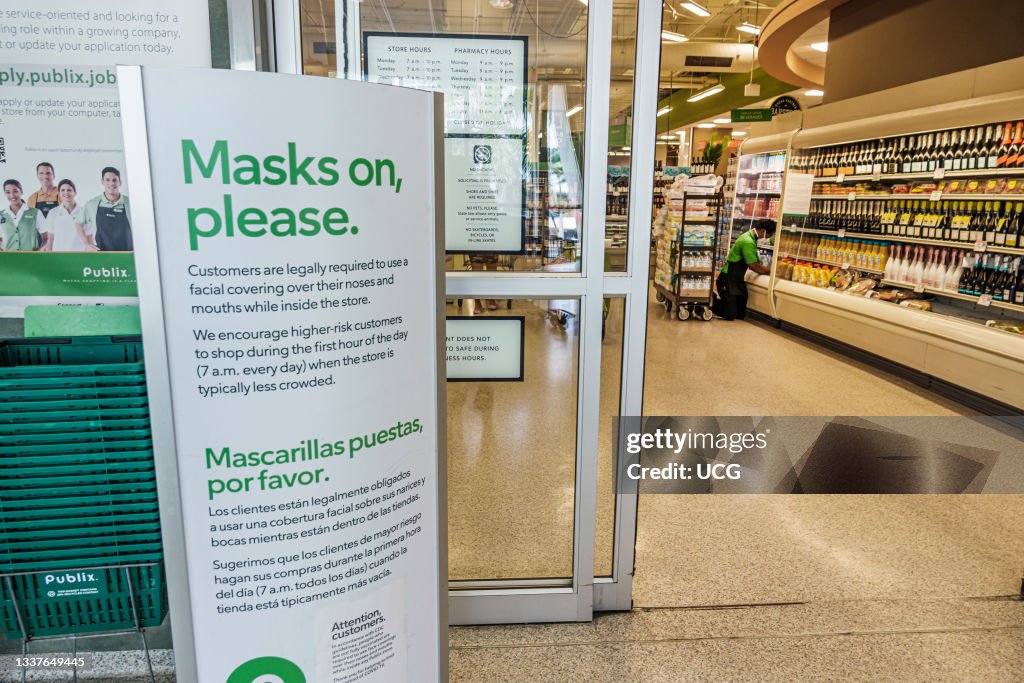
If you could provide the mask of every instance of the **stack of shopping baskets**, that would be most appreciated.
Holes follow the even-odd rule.
[[[155,474],[141,342],[138,337],[77,337],[60,339],[23,339],[0,342],[0,621],[7,637],[27,639],[65,634],[137,629],[160,624],[167,612],[167,604]]]

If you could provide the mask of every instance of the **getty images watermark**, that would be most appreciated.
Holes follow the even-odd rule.
[[[814,493],[818,494],[899,493],[1024,493],[1024,418],[954,417],[621,417],[616,423],[617,490],[621,493]]]

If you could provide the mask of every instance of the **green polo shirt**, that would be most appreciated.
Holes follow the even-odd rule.
[[[738,237],[731,247],[723,266],[722,273],[728,273],[729,262],[739,262],[742,260],[748,265],[759,262],[759,258],[757,250],[757,240],[752,229]]]
[[[96,221],[97,212],[100,207],[108,207],[123,206],[130,222],[131,222],[130,205],[127,195],[122,192],[116,202],[111,202],[101,193],[86,202],[84,209],[78,221],[80,225],[95,225]]]

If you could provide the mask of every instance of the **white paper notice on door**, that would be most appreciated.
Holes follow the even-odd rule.
[[[523,363],[525,318],[521,316],[488,317],[468,316],[449,316],[446,322],[446,355],[447,375],[448,381],[522,381],[524,377]]]
[[[459,138],[445,139],[445,178],[446,222],[445,249],[449,252],[495,252],[518,253],[522,251],[522,215],[523,193],[521,175],[523,159],[523,142],[521,138]]]

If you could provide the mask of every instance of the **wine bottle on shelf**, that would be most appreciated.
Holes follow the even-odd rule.
[[[956,142],[956,130],[951,131],[946,131],[944,137],[941,154],[941,159],[940,163],[942,168],[946,170],[952,170],[953,166],[953,155]]]
[[[1015,303],[1019,285],[1019,272],[1021,257],[1016,257],[1008,266],[1006,275],[1003,284],[1003,296],[1001,300],[1007,303]]]
[[[929,201],[921,227],[921,237],[928,239],[935,239],[935,227],[937,223],[937,204]]]
[[[963,146],[962,170],[975,170],[976,166],[975,145],[976,145],[975,134],[975,128],[967,129],[967,136]]]
[[[968,233],[965,241],[970,242],[976,242],[981,238],[982,232],[979,213],[974,202],[968,202],[967,212],[969,217],[968,228]]]
[[[996,241],[997,221],[993,211],[993,206],[994,202],[985,202],[984,209],[984,215],[981,223],[982,227],[984,241],[993,245]]]
[[[1019,202],[1015,205],[1013,214],[1007,217],[1006,234],[1006,242],[1005,246],[1012,248],[1018,248],[1021,243],[1021,230],[1024,229],[1024,218],[1022,218],[1022,212],[1024,212],[1024,203]]]
[[[969,167],[973,170],[986,168],[987,160],[985,130],[982,126],[975,127],[975,143],[972,147],[971,162]]]
[[[921,206],[919,201],[914,201],[911,206],[911,219],[908,224],[906,236],[913,238],[919,237],[920,225],[923,217],[921,211]]]
[[[988,127],[986,136],[985,159],[985,168],[990,169],[996,168],[999,155],[1000,141],[1000,126],[996,124]]]
[[[1013,295],[1013,299],[1012,303],[1019,306],[1024,304],[1024,270],[1020,270],[1018,263],[1018,270],[1016,274],[1015,290]]]
[[[1005,168],[1016,168],[1018,164],[1024,143],[1024,121],[1019,121],[1016,125],[1014,136],[1008,149],[1007,158],[1005,164]]]
[[[1013,138],[1013,124],[1009,122],[1005,124],[1004,135],[999,148],[996,166],[998,168],[1005,168]]]
[[[905,173],[915,173],[920,171],[922,143],[920,134],[917,136],[911,136],[909,139],[910,150],[909,161]]]

